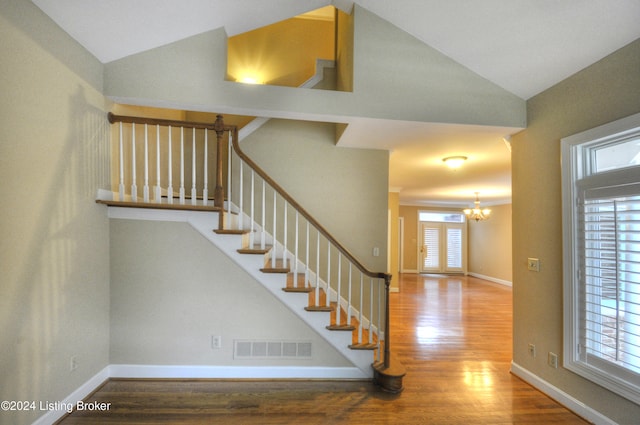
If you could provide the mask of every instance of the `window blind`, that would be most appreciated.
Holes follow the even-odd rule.
[[[440,260],[439,261],[440,242],[439,238],[440,234],[439,228],[431,228],[424,226],[424,232],[423,239],[425,243],[426,249],[426,254],[424,257],[424,268],[439,268]]]
[[[601,196],[606,192],[601,189],[593,192],[585,191],[582,222],[584,229],[582,264],[584,295],[582,306],[581,353],[584,361],[588,363],[597,363],[602,369],[602,362],[610,364],[612,369],[623,368],[636,373],[640,373],[640,195],[628,196]]]
[[[447,228],[447,269],[456,269],[462,267],[462,229],[458,228]]]

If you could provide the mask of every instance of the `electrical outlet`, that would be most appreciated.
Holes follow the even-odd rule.
[[[222,343],[221,336],[219,336],[213,335],[212,338],[211,343],[212,349],[221,349],[222,347]]]
[[[528,270],[538,272],[540,271],[540,262],[538,258],[528,258],[527,260],[527,264]]]
[[[558,368],[558,358],[557,354],[550,352],[548,354],[548,365],[554,368]]]
[[[70,372],[74,371],[78,368],[78,364],[77,355],[76,357],[75,355],[70,357],[69,366],[69,370]]]
[[[530,356],[534,358],[536,357],[536,349],[535,345],[530,343],[529,345],[528,343],[528,351]]]

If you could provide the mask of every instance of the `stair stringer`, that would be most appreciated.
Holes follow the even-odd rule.
[[[307,305],[307,297],[300,294],[286,292],[282,290],[286,285],[286,274],[277,274],[263,273],[259,270],[264,266],[264,257],[260,256],[239,254],[237,250],[241,247],[242,236],[236,235],[219,235],[214,232],[215,225],[218,221],[218,213],[194,211],[149,209],[145,208],[129,208],[109,207],[109,217],[126,219],[180,222],[185,222],[204,237],[267,289],[272,295],[280,301],[355,366],[349,379],[373,379],[373,353],[368,350],[353,350],[348,347],[352,342],[352,332],[343,332],[331,331],[326,328],[330,321],[330,312],[309,312],[304,309]]]
[[[200,213],[188,214],[188,221],[190,225],[266,288],[273,296],[279,300],[318,334],[322,337],[362,372],[362,378],[373,378],[373,370],[371,366],[373,362],[373,355],[371,351],[365,350],[353,350],[348,347],[352,342],[352,334],[348,332],[341,332],[331,331],[325,328],[330,322],[330,312],[309,312],[305,310],[307,303],[307,297],[301,294],[286,292],[282,290],[286,285],[286,275],[282,274],[263,273],[259,270],[264,266],[264,256],[258,256],[241,254],[237,251],[241,246],[241,236],[235,235],[219,235],[213,232],[213,224],[218,221],[212,219],[212,214],[217,216],[217,213],[204,214]]]
[[[364,315],[360,316],[360,311],[353,305],[350,306],[348,300],[340,295],[340,306],[347,313],[347,317],[357,317],[360,321],[364,329],[370,329],[374,335],[378,335],[378,340],[384,340],[384,330],[375,325],[370,322],[369,318]],[[325,291],[329,296],[330,302],[338,302],[338,294],[336,290],[329,285],[321,278],[316,279],[316,273],[312,270],[308,270],[308,278],[309,282],[318,282],[319,287]],[[237,226],[237,221],[242,217],[243,229],[251,229],[251,217],[245,213],[240,214],[239,207],[232,203],[227,203],[225,206],[235,212],[231,220],[230,226]],[[266,236],[265,244],[273,246],[269,255],[276,255],[276,258],[282,258],[282,254],[285,249],[284,245],[280,242],[274,239],[270,233],[265,232]],[[295,257],[294,253],[287,249],[286,255],[293,267]],[[299,273],[304,273],[307,265],[298,259],[298,267]],[[262,232],[262,226],[254,222],[253,227],[254,233],[258,234]]]

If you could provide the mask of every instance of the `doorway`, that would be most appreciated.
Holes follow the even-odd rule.
[[[450,213],[419,212],[419,235],[420,239],[418,256],[419,262],[419,273],[466,273],[466,223],[463,214]]]

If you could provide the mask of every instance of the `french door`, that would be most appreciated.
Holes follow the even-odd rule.
[[[420,230],[421,244],[419,249],[420,273],[460,273],[465,271],[466,257],[466,241],[463,223],[452,223],[420,222]]]

